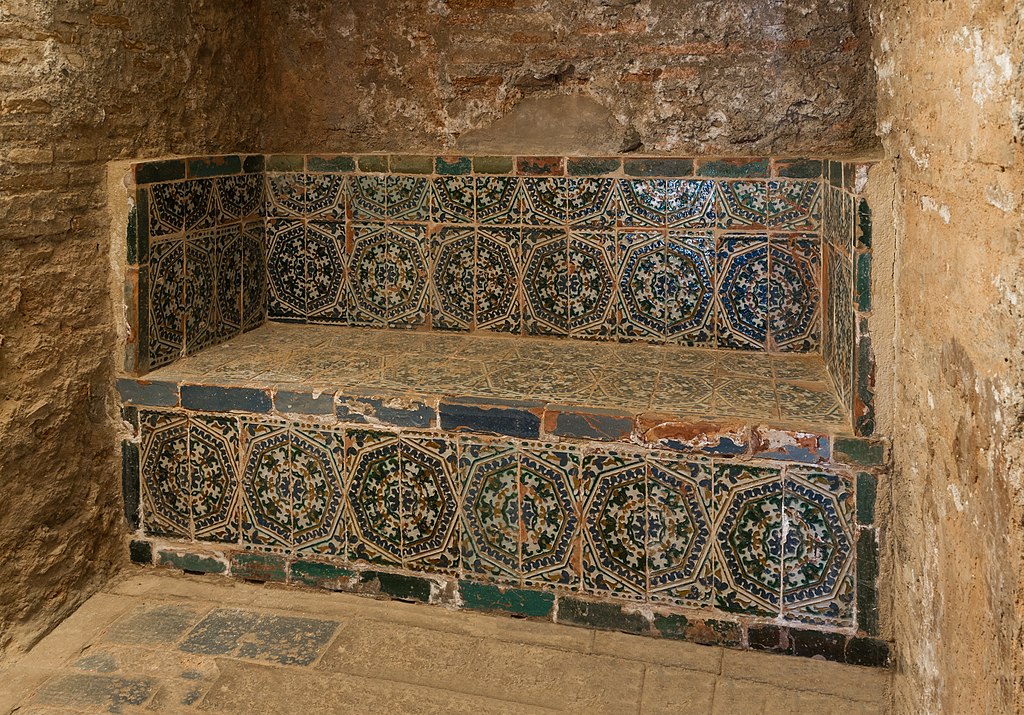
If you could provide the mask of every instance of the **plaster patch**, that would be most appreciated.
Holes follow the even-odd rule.
[[[941,203],[928,196],[921,197],[921,206],[924,211],[938,214],[945,224],[949,224],[951,219],[951,214],[949,206]]]

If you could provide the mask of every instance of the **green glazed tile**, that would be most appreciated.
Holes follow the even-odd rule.
[[[670,614],[668,615],[655,615],[654,622],[655,628],[663,637],[678,640],[682,640],[703,645],[711,645],[736,648],[742,646],[742,629],[739,623],[712,619],[702,620],[692,620],[681,614]]]
[[[857,477],[856,497],[857,509],[857,520],[860,525],[872,525],[874,520],[877,494],[877,480],[875,476],[869,473],[861,472]]]
[[[304,169],[304,157],[301,155],[270,155],[266,157],[266,170],[273,172],[302,172]]]
[[[259,154],[245,156],[242,163],[242,172],[248,174],[265,172],[266,160],[266,156]]]
[[[137,185],[177,180],[185,178],[186,163],[184,159],[176,159],[163,161],[139,163],[135,167],[135,178]]]
[[[322,172],[326,173],[343,172],[350,172],[355,171],[356,167],[355,159],[351,156],[337,156],[333,155],[321,156],[314,156],[312,155],[307,157],[308,170],[312,172]]]
[[[167,566],[189,572],[206,573],[225,573],[227,565],[223,559],[196,554],[167,551],[159,551],[159,565]]]
[[[567,164],[568,174],[571,176],[598,176],[616,173],[619,169],[621,165],[621,160],[616,158],[579,157],[577,158],[569,158]]]
[[[398,599],[416,600],[429,603],[431,590],[430,582],[426,579],[383,572],[365,571],[360,576],[360,583],[375,586],[382,593]]]
[[[301,560],[297,560],[290,565],[290,578],[291,582],[317,587],[336,588],[342,579],[350,579],[355,575],[353,571],[331,564],[321,562]]]
[[[605,630],[614,630],[637,634],[650,632],[650,624],[646,617],[640,613],[624,611],[621,606],[612,603],[587,601],[571,597],[561,597],[557,617],[558,622],[585,626]]]
[[[204,157],[187,160],[187,170],[189,178],[202,178],[237,174],[241,172],[241,158],[237,155]]]
[[[439,156],[435,158],[435,172],[439,175],[460,175],[472,173],[472,160],[470,157],[454,156],[449,156],[445,157]]]
[[[554,594],[549,591],[541,591],[522,589],[503,589],[495,585],[463,580],[459,583],[463,607],[476,610],[501,611],[529,617],[545,617],[551,614],[554,604]]]
[[[735,178],[768,177],[768,159],[736,159],[700,160],[696,175],[714,177]]]
[[[779,177],[792,178],[820,178],[823,173],[823,161],[818,159],[780,159],[775,162],[775,175]]]
[[[833,457],[836,461],[854,464],[867,467],[876,466],[882,466],[885,462],[886,454],[885,443],[880,440],[858,437],[847,437],[835,436],[833,450]]]
[[[429,156],[397,155],[390,156],[391,171],[395,173],[414,174],[429,174],[433,172],[433,158]]]
[[[857,210],[858,229],[856,233],[856,240],[859,246],[868,249],[872,247],[872,227],[871,212],[866,199],[859,199]]]
[[[855,277],[855,285],[856,301],[858,310],[867,312],[871,310],[871,260],[872,254],[869,252],[861,252],[856,256]]]
[[[388,171],[388,157],[384,155],[366,155],[358,157],[358,167],[361,172],[367,172],[380,173]]]
[[[693,159],[655,158],[646,158],[644,159],[625,159],[623,165],[625,174],[629,176],[644,177],[662,176],[670,177],[693,176],[694,164]]]
[[[861,529],[857,544],[857,611],[858,629],[871,635],[877,635],[879,628],[878,597],[877,581],[878,573],[878,547],[874,529]]]
[[[266,554],[244,553],[233,553],[230,558],[232,575],[246,580],[280,582],[286,581],[287,574],[285,559],[280,556]]]
[[[485,156],[479,156],[472,159],[474,173],[489,174],[508,174],[512,172],[513,166],[513,160],[511,157]]]

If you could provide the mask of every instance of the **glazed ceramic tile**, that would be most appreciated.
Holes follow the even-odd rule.
[[[459,472],[463,490],[462,531],[462,565],[467,573],[483,576],[497,580],[518,583],[520,578],[519,538],[520,534],[520,501],[517,451],[514,445],[464,440],[462,444]]]
[[[581,178],[579,179],[567,179],[565,184],[566,204],[566,216],[568,224],[574,228],[610,231],[615,230],[618,211],[618,197],[615,180],[599,178]]]
[[[402,541],[403,564],[407,568],[432,571],[454,571],[459,568],[458,493],[455,486],[458,461],[455,441],[436,437],[412,437],[402,436],[400,446],[401,457]]]
[[[193,415],[188,420],[188,457],[191,511],[195,540],[232,543],[239,541],[239,484],[238,471],[240,447],[240,432],[237,418],[218,415]]]
[[[477,261],[476,234],[473,228],[443,227],[432,236],[432,269],[430,273],[434,299],[432,306],[432,327],[447,330],[469,330],[473,325]]]
[[[145,533],[152,536],[187,539],[191,538],[191,503],[192,489],[188,457],[188,427],[186,417],[182,413],[143,411],[139,415],[142,442],[140,451],[142,522]]]
[[[615,267],[615,242],[614,233],[581,232],[575,231],[569,234],[566,276],[565,280],[566,300],[566,326],[570,335],[611,337],[617,333],[617,317],[613,310],[616,294]]]
[[[683,606],[698,607],[711,605],[713,560],[712,555],[712,471],[710,463],[683,460],[667,455],[648,458],[646,542],[649,599],[656,602],[664,601]]]
[[[777,387],[782,418],[790,420],[806,420],[818,424],[845,425],[849,423],[849,416],[846,409],[837,399],[834,391],[831,387],[821,383],[816,385],[812,383],[799,385],[785,382],[778,382]]]
[[[216,277],[215,268],[217,245],[217,237],[213,230],[190,235],[186,241],[185,272],[185,340],[187,353],[194,353],[210,345],[217,338],[217,314]]]
[[[712,407],[715,413],[740,417],[757,417],[776,420],[779,416],[778,402],[772,380],[762,380],[753,378],[725,376],[716,378],[714,382],[714,395]]]
[[[386,565],[402,566],[402,483],[401,453],[398,436],[392,433],[354,430],[346,433],[346,461],[350,482],[348,488],[348,501],[351,517],[350,553],[353,559]]]
[[[168,363],[180,356],[184,349],[184,320],[186,309],[185,243],[183,239],[169,238],[152,244],[149,251],[148,330],[148,345],[149,367],[154,368]]]
[[[618,182],[618,225],[628,227],[663,227],[667,226],[666,213],[666,186],[664,180],[654,179],[623,179]]]
[[[269,293],[268,308],[268,316],[272,319],[304,319],[306,314],[305,295],[305,226],[298,220],[273,220],[268,222],[267,245],[267,264]]]
[[[627,232],[620,231],[617,235],[617,278],[621,309],[618,332],[620,336],[626,338],[645,338],[655,340],[662,339],[665,323],[665,310],[663,286],[665,248],[667,237],[665,233],[649,231]]]
[[[302,173],[267,173],[266,178],[266,212],[269,217],[301,217],[305,212],[305,205],[306,183]]]
[[[692,374],[668,373],[663,371],[659,377],[651,405],[654,410],[674,413],[693,414],[709,413],[712,408],[712,402],[714,387],[710,379]]]
[[[386,215],[390,220],[405,221],[426,222],[431,220],[431,209],[430,202],[431,186],[428,179],[422,177],[389,175],[386,180]]]
[[[718,207],[717,209],[715,182],[708,180],[689,180],[674,179],[664,181],[665,201],[665,222],[668,227],[699,229],[711,229],[716,226]]]
[[[550,585],[577,588],[580,576],[576,565],[580,519],[576,496],[579,492],[579,455],[570,448],[530,443],[522,446],[520,454],[521,526],[521,552],[523,580],[525,584]]]
[[[769,286],[768,236],[756,235],[728,234],[719,239],[717,271],[718,288],[717,343],[719,347],[739,349],[765,349],[768,333]]]
[[[290,443],[287,425],[282,423],[244,421],[242,425],[244,452],[242,459],[242,509],[241,526],[243,543],[259,550],[290,552],[292,541],[291,508],[292,480],[290,462]]]
[[[387,194],[386,177],[377,175],[356,175],[349,178],[349,212],[351,220],[355,222],[368,222],[383,221],[387,215]]]
[[[781,180],[768,182],[767,224],[771,229],[789,231],[815,231],[819,226],[821,214],[821,201],[820,182],[808,180]]]
[[[790,469],[784,483],[784,514],[787,525],[783,547],[783,616],[788,619],[814,624],[848,628],[853,623],[854,577],[853,483],[845,475],[806,470]]]
[[[297,553],[339,556],[347,556],[347,531],[343,511],[345,487],[345,448],[343,432],[296,425],[289,430],[289,453],[291,477],[291,508],[292,543]]]
[[[357,323],[388,326],[421,324],[426,320],[428,308],[427,260],[429,251],[424,227],[415,225],[357,226],[354,231],[354,243],[349,262],[349,278],[354,301],[352,321]]]
[[[521,328],[522,313],[520,287],[521,283],[520,269],[521,263],[521,235],[519,229],[495,228],[480,228],[477,234],[475,269],[475,324],[477,328],[498,332],[519,333]]]
[[[829,378],[824,363],[819,356],[792,355],[773,357],[772,364],[774,374],[777,380],[781,380],[801,382],[827,382]]]
[[[769,330],[772,344],[776,349],[786,351],[809,352],[819,347],[821,318],[820,309],[820,243],[815,239],[774,237],[770,238],[769,273]]]
[[[475,179],[471,176],[444,176],[434,178],[432,182],[433,199],[432,197],[432,220],[437,223],[456,224],[474,223],[475,217]]]
[[[230,176],[217,177],[215,181],[216,195],[221,219],[227,221],[235,221],[254,218],[260,216],[264,195],[264,186],[261,174],[243,174]]]
[[[716,517],[714,553],[714,603],[717,608],[731,612],[772,617],[781,612],[783,525],[783,484],[780,471],[772,468],[737,464],[719,464],[714,468],[713,491]]]
[[[587,591],[643,601],[647,591],[646,552],[647,513],[646,502],[646,464],[642,455],[604,451],[583,455],[581,478],[585,489],[583,510],[584,532],[583,561],[583,588]]]
[[[718,184],[718,227],[724,229],[764,229],[767,224],[768,184],[763,181],[747,180],[745,181],[723,181]]]
[[[522,180],[523,209],[522,222],[527,225],[534,226],[564,226],[567,222],[567,183],[567,179],[560,177],[527,177]]]
[[[221,340],[228,339],[241,333],[243,321],[242,310],[244,259],[244,242],[240,225],[233,225],[218,230],[216,236],[214,259],[214,290],[216,298],[215,325],[214,331],[217,338]]]
[[[662,332],[666,342],[693,345],[713,345],[715,338],[714,300],[715,286],[715,252],[714,239],[710,233],[683,233],[670,230],[664,252],[660,282],[664,304],[663,313],[664,319]]]
[[[305,307],[307,319],[340,324],[347,323],[349,308],[349,291],[345,279],[346,237],[344,224],[335,222],[309,221],[306,228],[304,249],[305,265]]]
[[[342,174],[319,173],[305,175],[305,183],[306,187],[304,204],[305,214],[308,218],[325,221],[344,221],[346,217],[347,185],[347,177]]]
[[[521,222],[523,201],[522,197],[521,180],[517,177],[485,177],[477,176],[476,181],[476,213],[477,221],[481,224],[517,224]]]
[[[529,334],[565,335],[567,330],[567,323],[568,241],[565,231],[549,229],[525,229],[522,235],[524,263],[524,329]]]

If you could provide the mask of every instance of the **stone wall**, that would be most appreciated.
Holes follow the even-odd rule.
[[[300,1],[268,4],[264,17],[264,42],[268,58],[268,103],[263,145],[266,151],[389,151],[434,150],[448,146],[560,153],[605,152],[641,146],[645,151],[690,154],[845,154],[873,146],[874,99],[865,21],[849,0],[802,0],[780,3],[655,0],[387,0],[372,3]],[[529,102],[578,94],[590,100],[529,103],[523,126],[503,127],[499,137],[475,135],[525,99]],[[544,143],[553,132],[560,136],[559,147]]]
[[[0,541],[0,650],[22,649],[71,610],[110,571],[124,562],[120,502],[116,399],[113,392],[115,339],[108,287],[111,272],[106,162],[116,158],[245,149],[255,146],[259,107],[254,14],[248,4],[197,0],[139,3],[126,0],[6,0],[0,7],[0,191]]]
[[[892,631],[899,652],[893,697],[895,713],[1007,713],[1024,711],[1022,558],[1024,554],[1021,416],[1024,409],[1021,293],[1024,288],[1022,213],[1024,206],[1024,87],[1024,21],[1020,2],[989,0],[971,4],[907,0],[897,3],[877,2],[872,13],[873,53],[878,75],[878,127],[886,150],[897,255],[894,267],[896,303],[894,447],[895,469],[890,494],[894,517],[888,541],[891,551]],[[884,166],[873,174],[872,181],[886,177]]]

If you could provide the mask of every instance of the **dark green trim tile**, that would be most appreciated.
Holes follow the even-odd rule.
[[[261,154],[252,154],[244,157],[242,164],[242,171],[246,174],[260,173],[265,171],[266,163],[266,156]]]
[[[554,593],[547,591],[507,588],[503,589],[494,585],[462,580],[459,583],[463,607],[474,610],[499,611],[530,617],[548,617],[554,608]]]
[[[414,600],[426,603],[430,601],[431,589],[431,582],[426,579],[384,572],[370,571],[365,571],[360,574],[360,585],[369,586],[373,591],[388,595],[394,598],[404,600]]]
[[[269,391],[255,388],[239,387],[223,387],[203,385],[183,385],[180,390],[181,400],[181,406],[186,409],[219,412],[233,411],[266,413],[271,411],[272,404]]]
[[[798,629],[791,629],[789,635],[792,645],[793,655],[803,657],[823,659],[835,662],[844,662],[847,635],[839,633],[826,632]]]
[[[291,562],[289,569],[291,582],[309,586],[334,590],[349,590],[356,575],[354,571],[329,563],[301,560]]]
[[[157,564],[188,572],[199,573],[208,573],[223,574],[228,569],[225,560],[210,556],[185,552],[180,552],[164,550],[159,550]]]
[[[871,473],[861,472],[857,476],[856,497],[858,525],[871,526],[874,521],[877,496],[877,478]]]
[[[129,544],[129,557],[131,562],[137,564],[151,564],[153,559],[153,552],[151,542],[143,540],[132,540]]]
[[[128,217],[128,221],[126,229],[126,262],[130,265],[137,265],[139,262],[138,227],[138,205],[130,207]],[[138,192],[143,195],[147,195],[147,192]]]
[[[268,155],[266,158],[266,170],[269,172],[302,172],[304,169],[304,157],[301,155],[278,154],[280,155]]]
[[[654,158],[644,158],[642,159],[624,159],[623,164],[623,170],[626,175],[638,177],[654,177],[658,176],[671,177],[683,177],[694,176],[694,159]]]
[[[311,392],[307,391],[278,390],[274,395],[274,410],[281,413],[292,413],[308,415],[334,415],[334,392],[324,392],[314,397]]]
[[[433,171],[433,157],[427,156],[403,155],[391,155],[390,160],[391,172],[405,174],[431,174]]]
[[[858,223],[858,227],[856,239],[858,245],[863,248],[870,249],[872,245],[872,224],[871,211],[866,199],[860,199],[858,202],[858,214],[857,219]]]
[[[135,165],[135,183],[140,185],[184,179],[186,175],[186,164],[184,159],[172,159],[161,161],[140,163]]]
[[[835,436],[833,443],[833,460],[837,462],[867,467],[882,466],[886,463],[887,449],[884,440],[861,437],[849,437]]]
[[[512,157],[491,156],[477,156],[472,159],[474,173],[486,174],[508,174],[512,172],[513,168],[513,161]]]
[[[544,412],[544,432],[551,435],[580,439],[593,439],[603,441],[615,441],[628,439],[632,433],[635,418],[630,414],[621,411],[594,409],[579,407],[551,405]]]
[[[827,177],[829,182],[833,187],[842,188],[843,184],[843,166],[841,162],[829,160],[827,168]]]
[[[875,530],[870,528],[865,528],[860,530],[857,542],[856,566],[857,616],[859,630],[870,635],[877,635],[879,628],[878,593],[877,581],[879,568],[878,561],[878,547]]]
[[[123,512],[130,531],[138,530],[140,523],[140,461],[139,444],[125,440],[121,444],[122,476],[122,496]]]
[[[355,172],[356,168],[356,162],[353,156],[327,155],[310,155],[306,158],[308,171],[312,172],[331,173]]]
[[[178,387],[176,383],[164,381],[153,381],[119,378],[116,383],[121,400],[125,404],[164,407],[173,407],[178,405]]]
[[[610,603],[588,601],[566,596],[558,600],[557,622],[562,623],[575,624],[605,630],[613,630],[636,634],[645,634],[651,632],[651,624],[643,614],[626,612],[618,605]]]
[[[358,157],[358,167],[360,172],[381,173],[388,172],[388,155],[364,155]]]
[[[729,178],[767,178],[769,173],[768,158],[744,158],[736,159],[698,160],[697,176]]]
[[[471,432],[495,434],[521,438],[539,438],[541,419],[537,414],[528,410],[511,407],[454,403],[441,401],[438,410],[441,429],[462,432]]]
[[[141,188],[136,191],[136,206],[134,212],[135,225],[134,248],[134,256],[131,251],[132,243],[129,243],[129,256],[128,263],[143,266],[148,262],[149,256],[149,204],[150,194],[148,190]]]
[[[788,635],[788,630],[776,625],[760,624],[747,627],[747,640],[748,648],[752,650],[779,653],[790,653],[792,648]]]
[[[518,157],[516,161],[516,168],[517,174],[527,176],[562,176],[565,172],[563,157],[545,156],[529,156],[527,157]]]
[[[824,166],[823,160],[817,159],[780,159],[775,162],[775,174],[777,177],[792,178],[820,178],[823,176]]]
[[[858,331],[859,338],[855,350],[853,407],[854,429],[856,434],[863,437],[867,437],[873,434],[875,426],[874,393],[874,358],[870,333],[867,318],[861,316],[859,320]]]
[[[463,156],[439,156],[434,159],[435,165],[435,172],[439,175],[462,175],[472,173],[472,158]]]
[[[238,552],[230,554],[231,575],[247,580],[263,582],[285,582],[287,577],[286,561],[284,557],[276,555]]]
[[[852,637],[847,641],[845,656],[845,663],[852,665],[883,668],[888,667],[890,662],[890,647],[888,643],[876,638]]]
[[[189,178],[203,178],[239,174],[242,169],[241,157],[237,155],[217,156],[193,158],[187,159],[187,172]]]
[[[865,312],[870,311],[872,306],[871,293],[872,263],[872,254],[866,250],[856,253],[855,278],[854,288],[855,294],[855,302],[858,310]]]
[[[678,613],[667,615],[654,615],[654,627],[663,637],[678,640],[682,640],[704,645],[738,648],[742,646],[742,628],[740,623],[713,619],[691,619]]]
[[[620,169],[623,161],[617,158],[583,157],[577,157],[567,159],[567,171],[569,176],[600,176],[618,173]]]

